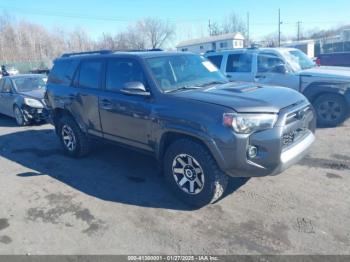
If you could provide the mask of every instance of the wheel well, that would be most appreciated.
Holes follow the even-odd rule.
[[[321,96],[328,94],[331,95],[335,95],[341,97],[343,97],[345,100],[345,97],[344,97],[340,94],[336,92],[329,92],[325,91],[323,92],[317,93],[313,95],[308,96],[306,95],[310,102],[310,103],[314,103],[316,99],[317,99]]]
[[[207,145],[201,140],[196,137],[190,135],[174,132],[168,132],[162,136],[158,158],[161,159],[162,159],[168,147],[177,140],[182,139],[189,139],[202,145],[210,151]]]
[[[61,117],[66,116],[72,116],[70,112],[64,109],[60,108],[57,108],[53,110],[53,121],[56,126],[57,119],[58,121]]]

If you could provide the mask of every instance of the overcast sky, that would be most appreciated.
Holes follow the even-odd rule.
[[[297,35],[297,21],[302,21],[302,30],[309,30],[315,28],[324,29],[350,23],[349,13],[350,5],[350,0],[334,0],[330,1],[310,0],[292,0],[288,1],[282,0],[217,0],[213,1],[203,0],[96,0],[61,0],[57,1],[43,0],[5,0],[0,0],[0,10],[8,12],[18,20],[23,19],[39,23],[49,28],[60,27],[69,30],[80,27],[86,30],[90,36],[96,39],[104,32],[115,33],[124,29],[128,24],[145,17],[154,17],[168,20],[176,25],[177,31],[177,37],[173,44],[175,46],[178,41],[208,35],[208,19],[219,22],[232,11],[240,15],[245,22],[248,11],[250,15],[250,30],[251,38],[257,40],[267,34],[277,32],[278,18],[278,8],[281,8],[282,22],[282,33],[286,35]]]

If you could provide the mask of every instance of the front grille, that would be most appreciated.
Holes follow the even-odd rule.
[[[299,128],[295,130],[284,134],[282,138],[282,142],[283,146],[288,146],[294,143],[295,142],[306,133],[307,129],[305,128]]]
[[[287,147],[295,143],[301,139],[305,134],[308,131],[309,127],[310,120],[312,117],[312,109],[310,106],[306,106],[306,107],[299,109],[288,114],[286,117],[284,132],[282,136],[282,145],[283,147]]]
[[[286,122],[285,124],[287,125],[292,123],[296,121],[304,120],[308,113],[312,110],[310,106],[308,106],[304,108],[297,111],[291,113],[287,115]]]

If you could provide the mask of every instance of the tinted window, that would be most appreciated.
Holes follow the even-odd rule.
[[[50,72],[48,80],[48,84],[70,85],[71,82],[79,61],[77,60],[56,60],[52,69]]]
[[[12,88],[12,84],[10,80],[9,79],[5,79],[4,84],[2,90],[2,92],[7,93],[11,92]]]
[[[81,63],[79,74],[79,79],[78,83],[79,87],[84,88],[91,88],[96,89],[100,87],[100,81],[102,66],[102,62],[100,61],[85,61]]]
[[[252,66],[252,55],[250,54],[243,53],[239,54],[232,54],[228,56],[227,66],[226,71],[229,72],[235,72],[246,73],[251,72]]]
[[[261,53],[260,55],[259,53],[257,60],[258,72],[261,73],[270,72],[278,65],[284,64],[283,60],[276,55],[275,54],[267,53]]]
[[[112,59],[107,62],[106,85],[106,90],[117,91],[123,88],[126,83],[133,82],[140,82],[147,86],[145,77],[142,69],[138,62],[130,59]]]
[[[218,68],[222,67],[221,66],[222,60],[223,60],[223,56],[222,55],[218,55],[216,56],[212,56],[206,57]]]

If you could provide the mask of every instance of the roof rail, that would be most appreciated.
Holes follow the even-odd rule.
[[[112,50],[100,50],[98,51],[93,51],[83,52],[67,53],[63,54],[62,57],[63,58],[74,56],[91,55],[98,54],[102,55],[105,54],[109,54],[113,52]]]

